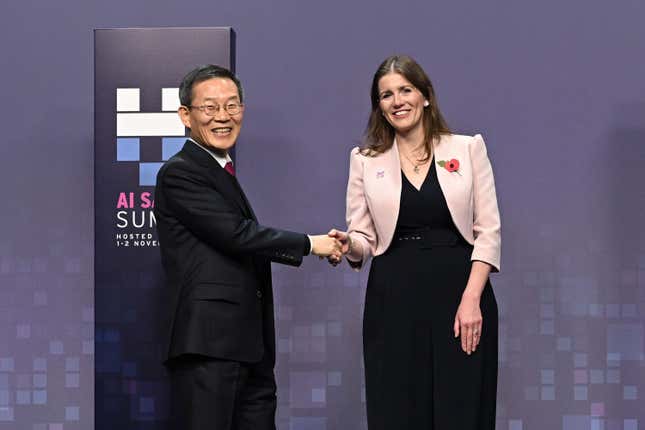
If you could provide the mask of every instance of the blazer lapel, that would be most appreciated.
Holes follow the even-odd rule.
[[[396,216],[394,220],[395,225],[398,220],[398,216],[400,207],[400,198],[402,187],[402,173],[398,145],[395,138],[393,144],[393,145],[390,151],[388,151],[386,161],[388,165],[388,169],[392,172],[392,176],[391,183],[393,187],[393,192],[396,197],[395,202],[396,200]]]
[[[444,136],[439,143],[434,146],[435,157],[434,161],[439,184],[445,199],[453,220],[459,220],[460,213],[469,203],[463,200],[468,197],[464,192],[466,169],[467,166],[462,165],[468,161],[461,154],[456,152],[457,146],[450,143],[451,136]],[[439,161],[448,161],[454,158],[458,160],[461,164],[459,170],[451,172],[439,165]]]
[[[373,213],[373,217],[383,221],[375,223],[380,243],[379,248],[383,244],[387,248],[392,239],[395,230],[400,208],[400,198],[402,186],[401,171],[398,148],[395,140],[392,148],[385,152],[372,157],[366,157],[364,177],[364,185],[370,208]]]

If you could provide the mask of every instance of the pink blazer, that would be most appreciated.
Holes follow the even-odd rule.
[[[493,174],[484,141],[478,133],[475,137],[460,135],[445,135],[434,147],[435,161],[457,159],[460,163],[458,172],[451,172],[436,164],[437,176],[454,224],[467,242],[474,246],[471,259],[485,262],[493,266],[493,271],[499,271],[501,246],[500,221]],[[391,149],[373,157],[361,155],[357,146],[351,152],[346,207],[346,219],[349,233],[355,245],[348,257],[352,266],[358,270],[369,257],[383,254],[391,244],[399,214],[400,196],[402,187],[399,151],[395,140]]]

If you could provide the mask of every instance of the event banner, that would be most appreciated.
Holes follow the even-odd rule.
[[[163,163],[182,148],[187,132],[176,113],[179,105],[178,86],[183,76],[195,66],[210,63],[234,69],[235,35],[231,28],[143,28],[139,29],[95,29],[95,74],[94,79],[95,101],[95,345],[96,429],[163,429],[168,413],[166,377],[163,366],[166,310],[161,307],[164,285],[154,210],[154,187],[158,170]]]

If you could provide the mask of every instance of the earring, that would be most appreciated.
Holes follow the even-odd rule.
[[[428,100],[425,100],[423,105],[425,106],[423,107],[428,107],[430,103],[429,102]]]

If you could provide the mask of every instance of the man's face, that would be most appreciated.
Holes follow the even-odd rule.
[[[240,132],[243,116],[243,107],[239,98],[238,90],[234,82],[227,78],[211,78],[193,85],[191,106],[181,106],[178,112],[183,124],[191,130],[190,137],[202,145],[220,152],[226,152],[235,145]],[[226,110],[235,111],[235,107],[239,107],[239,112],[231,114]]]

